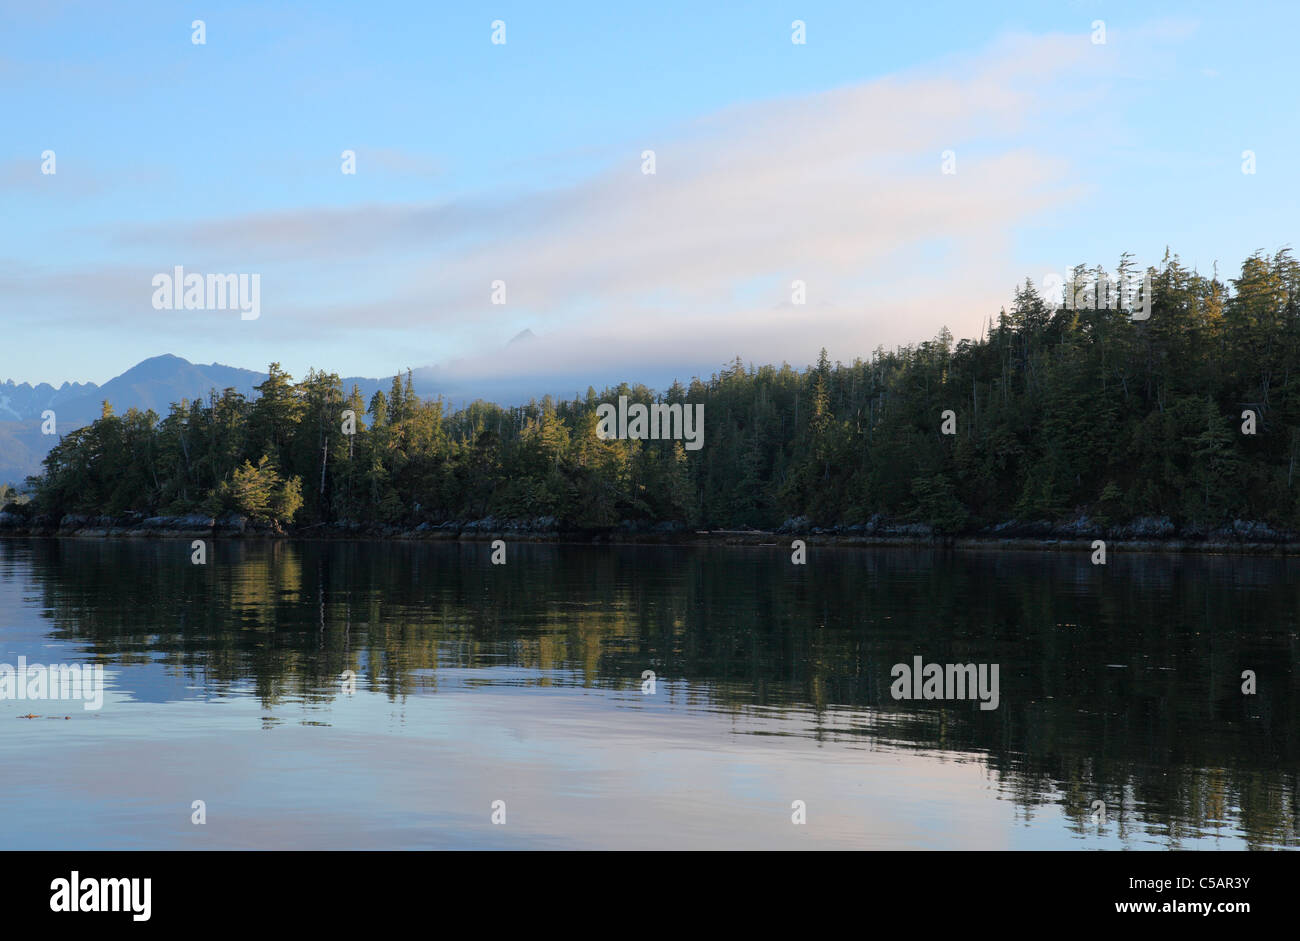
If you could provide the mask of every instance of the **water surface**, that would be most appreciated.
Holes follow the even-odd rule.
[[[189,540],[0,540],[0,663],[103,663],[109,688],[98,712],[73,703],[0,702],[0,848],[518,848],[1227,849],[1296,847],[1300,711],[1297,563],[1281,559],[1114,554],[1104,568],[1084,554],[811,548],[807,566],[792,566],[788,548],[509,546],[507,565],[492,566],[488,544],[210,542],[207,566],[191,565]],[[968,701],[895,701],[889,668],[918,656],[927,662],[999,664],[1000,704],[989,712]],[[1243,696],[1241,672],[1255,670],[1259,692]],[[206,802],[206,824],[191,823],[193,800]],[[806,825],[791,823],[793,801],[806,803]],[[505,801],[505,825],[492,824],[493,801]],[[645,670],[657,674],[654,694],[642,694]],[[340,673],[355,671],[355,693],[346,693]],[[1094,820],[1094,800],[1105,800],[1106,820]]]

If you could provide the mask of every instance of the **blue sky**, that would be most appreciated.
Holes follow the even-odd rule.
[[[1168,245],[1189,264],[1231,276],[1251,251],[1293,244],[1297,214],[1294,50],[1300,11],[1292,4],[1059,3],[878,5],[797,1],[784,3],[352,4],[0,3],[0,301],[6,341],[0,348],[0,380],[104,380],[159,352],[257,369],[276,359],[297,376],[313,365],[353,376],[435,364],[460,388],[505,374],[541,395],[629,377],[657,385],[711,371],[735,357],[806,365],[823,345],[836,360],[931,337],[943,326],[967,337],[1008,301],[1014,284],[1083,262],[1113,267],[1122,250],[1155,264]],[[155,311],[150,278],[178,264],[190,271],[260,273],[263,314],[254,322],[225,311]],[[507,282],[507,304],[489,303],[494,279]],[[357,152],[357,174],[339,172],[345,149]],[[791,304],[792,280],[806,282],[807,304]],[[642,150],[656,151],[656,174],[641,173]],[[793,20],[806,23],[807,44],[790,43]],[[940,173],[944,149],[955,151],[957,174]],[[56,152],[57,174],[40,173],[44,150]],[[191,43],[193,19],[205,21],[206,44]],[[1242,174],[1242,151],[1255,152],[1258,172]],[[506,22],[506,44],[490,42],[496,19]],[[1092,43],[1094,20],[1105,21],[1106,44]],[[525,328],[537,339],[504,349]]]

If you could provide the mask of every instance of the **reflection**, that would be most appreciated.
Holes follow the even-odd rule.
[[[511,546],[510,564],[492,567],[487,543],[216,542],[205,566],[191,566],[186,542],[163,540],[0,540],[0,576],[24,580],[51,620],[50,636],[84,649],[83,660],[121,666],[152,663],[185,682],[147,691],[151,670],[118,674],[127,691],[159,700],[188,685],[211,695],[252,695],[268,709],[285,701],[325,703],[342,694],[340,673],[355,670],[358,686],[396,699],[439,692],[439,685],[571,686],[616,691],[607,708],[638,694],[644,669],[660,679],[657,707],[729,713],[742,734],[748,717],[783,717],[787,733],[839,748],[899,747],[949,755],[981,754],[993,781],[1027,818],[1059,805],[1077,833],[1095,832],[1091,802],[1104,799],[1112,828],[1142,827],[1176,848],[1213,834],[1242,832],[1251,846],[1297,846],[1297,810],[1297,564],[1283,559],[1124,555],[1093,567],[1085,554],[815,549],[806,566],[791,566],[785,549],[777,548]],[[895,701],[889,668],[917,657],[936,663],[999,664],[999,708],[981,712],[977,702]],[[1258,693],[1242,695],[1241,673],[1256,672]]]

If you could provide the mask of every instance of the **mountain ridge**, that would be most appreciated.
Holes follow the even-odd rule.
[[[60,436],[90,423],[101,414],[102,404],[106,400],[119,415],[132,407],[165,416],[174,402],[191,401],[230,387],[250,398],[255,396],[255,387],[267,377],[267,373],[218,363],[200,364],[168,352],[144,359],[104,384],[65,381],[57,387],[48,382],[16,383],[11,380],[0,381],[0,483],[21,484],[26,477],[40,472],[41,462]],[[341,381],[346,394],[357,384],[367,402],[376,390],[388,388],[392,380],[348,376]],[[425,388],[431,369],[413,370],[413,383],[419,395],[433,394]],[[43,415],[47,410],[55,412],[56,434],[42,434]]]

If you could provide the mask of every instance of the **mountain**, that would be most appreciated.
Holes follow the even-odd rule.
[[[88,423],[99,417],[103,401],[109,401],[119,415],[132,406],[142,411],[151,409],[159,415],[166,415],[172,403],[204,397],[213,389],[233,388],[248,397],[254,396],[254,387],[266,378],[264,373],[217,364],[199,365],[173,355],[167,354],[145,360],[103,385],[85,394],[65,401],[57,411],[60,427],[67,421],[75,428]]]
[[[131,408],[151,410],[161,416],[167,414],[172,403],[206,397],[210,391],[233,388],[249,398],[255,397],[254,387],[266,379],[266,373],[218,364],[195,364],[169,353],[146,359],[104,384],[65,382],[57,388],[47,382],[37,384],[0,382],[0,482],[20,485],[27,476],[39,473],[41,462],[59,436],[41,434],[42,414],[46,409],[54,411],[60,436],[98,419],[104,401],[108,401],[119,415]],[[536,380],[527,376],[469,380],[452,378],[437,367],[427,366],[411,370],[413,390],[421,397],[442,396],[460,405],[481,397],[505,405],[525,402],[536,394]],[[376,391],[389,392],[392,378],[345,377],[340,382],[346,396],[356,384],[367,404]],[[530,344],[536,336],[527,328],[514,337],[506,347]]]
[[[66,400],[90,393],[99,388],[93,383],[65,383],[56,389],[48,383],[41,383],[34,386],[27,383],[17,384],[11,381],[0,382],[0,422],[23,421],[39,416],[43,410],[57,407]]]
[[[0,383],[0,483],[20,484],[26,476],[40,472],[40,463],[59,436],[41,434],[42,414],[47,409],[55,412],[57,434],[64,434],[89,423],[100,415],[103,401],[108,400],[119,415],[132,407],[166,415],[171,403],[206,396],[209,390],[232,387],[251,398],[254,386],[265,378],[265,374],[218,364],[198,365],[171,354],[148,358],[100,387],[93,383],[65,383],[56,389],[48,383],[30,384]]]

